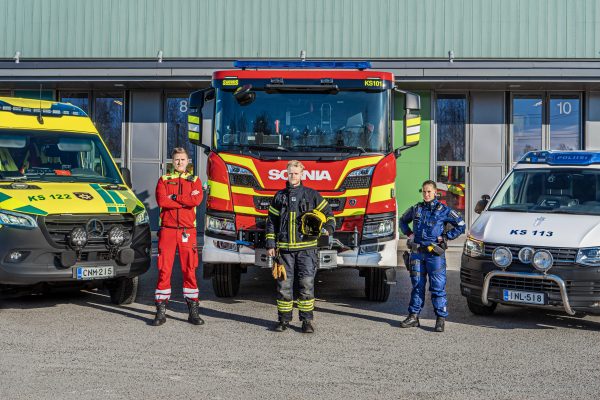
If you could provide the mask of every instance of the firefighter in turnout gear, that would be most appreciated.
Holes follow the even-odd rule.
[[[318,255],[317,242],[320,234],[331,235],[335,228],[335,220],[328,202],[315,190],[302,185],[301,180],[304,167],[299,161],[292,160],[287,165],[288,179],[286,188],[277,192],[269,208],[266,232],[266,246],[269,256],[274,257],[285,266],[287,280],[280,277],[277,281],[277,299],[278,323],[275,330],[281,332],[287,329],[292,318],[294,278],[296,273],[299,285],[299,296],[297,303],[303,333],[314,333],[314,328],[312,324],[314,305],[314,280],[318,265]]]
[[[166,307],[171,295],[171,275],[176,250],[178,250],[183,276],[183,295],[187,303],[189,311],[188,321],[196,326],[205,323],[199,315],[199,292],[196,279],[196,271],[198,264],[198,253],[196,235],[196,208],[201,202],[203,197],[202,184],[199,178],[186,172],[190,157],[184,148],[174,148],[172,155],[174,169],[173,173],[162,176],[157,183],[156,192],[156,199],[160,209],[160,224],[158,248],[158,280],[155,292],[155,298],[157,310],[153,325],[158,326],[166,322]]]
[[[444,332],[445,319],[449,316],[447,311],[446,284],[446,260],[444,254],[447,240],[452,240],[465,232],[465,223],[458,213],[437,200],[437,187],[435,182],[428,180],[423,183],[422,188],[423,201],[408,209],[400,219],[400,230],[409,237],[411,253],[407,267],[409,271],[412,285],[412,292],[408,310],[409,315],[401,324],[402,328],[419,326],[419,314],[424,304],[427,276],[429,276],[429,288],[436,317],[435,332]],[[452,228],[446,231],[446,224],[451,224]],[[412,231],[409,226],[412,221]]]

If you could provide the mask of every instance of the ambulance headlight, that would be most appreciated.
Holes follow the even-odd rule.
[[[32,229],[37,227],[37,223],[35,219],[29,215],[13,212],[2,210],[0,213],[0,225],[3,225],[20,228]]]
[[[127,234],[124,230],[124,229],[118,226],[114,226],[109,230],[108,235],[108,241],[110,245],[116,246],[120,246],[125,242],[127,238]]]
[[[577,254],[576,263],[589,266],[600,266],[600,250],[599,246],[594,248],[590,248],[580,249]]]
[[[512,253],[507,247],[500,246],[495,249],[492,254],[492,259],[495,265],[501,268],[505,268],[509,266],[512,262],[513,258]]]
[[[148,214],[145,209],[144,211],[143,211],[135,216],[135,225],[139,225],[148,224],[149,222],[149,218]]]
[[[82,227],[76,227],[71,230],[69,237],[69,242],[71,246],[76,249],[80,249],[86,245],[88,240],[88,235],[86,230]]]
[[[551,253],[547,250],[538,250],[534,252],[532,260],[532,264],[534,268],[541,272],[545,272],[549,270],[553,264],[553,257]]]
[[[471,257],[478,257],[483,256],[484,252],[484,243],[469,236],[465,242],[464,249],[464,254]]]
[[[224,235],[231,236],[235,236],[235,224],[234,220],[226,217],[219,217],[210,215],[206,215],[206,229],[211,232]]]

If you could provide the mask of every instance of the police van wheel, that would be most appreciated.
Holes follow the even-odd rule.
[[[237,295],[240,286],[241,272],[240,266],[236,264],[218,264],[214,266],[212,282],[214,292],[217,297],[232,297]]]
[[[497,307],[497,303],[491,303],[488,305],[484,305],[480,302],[469,298],[467,298],[467,304],[469,309],[473,314],[478,315],[492,315]]]
[[[390,285],[387,284],[386,275],[385,269],[381,268],[367,268],[365,276],[365,294],[368,300],[372,301],[383,302],[387,301],[389,297],[390,291]]]
[[[112,304],[121,305],[131,304],[135,300],[137,293],[139,278],[137,277],[119,279],[112,282],[111,283],[108,288]]]

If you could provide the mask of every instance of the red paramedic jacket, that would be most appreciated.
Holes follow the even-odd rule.
[[[196,225],[196,208],[202,202],[203,196],[201,180],[196,176],[186,173],[173,173],[163,175],[158,181],[156,189],[156,199],[160,209],[160,226],[166,228],[188,228],[195,229]],[[198,190],[198,194],[192,195],[193,190]],[[173,200],[172,195],[175,195]]]

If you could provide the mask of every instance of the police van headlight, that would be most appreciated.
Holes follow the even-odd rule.
[[[394,233],[395,219],[387,219],[378,221],[365,223],[363,230],[363,238],[368,239],[389,236]]]
[[[501,268],[507,268],[512,262],[513,258],[511,250],[509,248],[502,246],[495,248],[492,254],[492,259],[495,265]]]
[[[589,266],[600,266],[600,247],[595,247],[591,248],[580,249],[577,254],[576,263]]]
[[[469,236],[465,242],[464,249],[464,254],[470,257],[479,257],[484,255],[484,242],[477,240],[470,236]]]
[[[138,213],[135,217],[135,223],[136,227],[138,225],[148,224],[149,222],[149,218],[148,214],[145,210],[140,213]]]
[[[38,226],[36,220],[32,217],[28,215],[2,210],[0,213],[0,224],[2,225],[21,228],[29,229],[33,229]]]
[[[213,215],[206,215],[206,228],[208,231],[229,236],[235,236],[235,224],[234,220],[229,218],[223,217],[211,216]]]
[[[534,268],[541,272],[545,272],[549,270],[553,264],[553,257],[551,253],[547,250],[538,250],[534,252],[532,260],[532,264]]]

